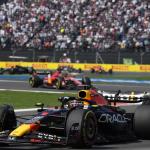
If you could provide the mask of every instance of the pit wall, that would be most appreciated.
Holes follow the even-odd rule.
[[[58,68],[60,66],[69,66],[73,67],[77,69],[81,68],[83,70],[90,70],[92,68],[98,68],[100,66],[104,68],[104,70],[108,71],[108,70],[112,68],[114,72],[150,72],[150,65],[131,65],[115,64],[92,64],[70,63],[51,63],[35,62],[0,62],[0,68],[12,68],[10,67],[18,65],[28,67],[34,67],[32,68],[39,70],[37,69],[44,70],[54,70]]]

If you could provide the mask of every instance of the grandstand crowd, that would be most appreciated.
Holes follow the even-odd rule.
[[[23,47],[31,47],[40,49],[47,48],[49,49],[54,48],[58,50],[69,49],[92,49],[102,51],[107,51],[108,48],[114,50],[118,49],[122,50],[127,49],[138,51],[144,50],[145,51],[149,51],[150,45],[150,0],[6,0],[8,1],[0,6],[0,48]]]

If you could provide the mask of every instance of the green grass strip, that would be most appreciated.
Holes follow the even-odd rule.
[[[89,77],[92,78],[107,79],[117,79],[132,80],[150,80],[150,73],[146,73],[144,76],[144,74],[134,73],[130,74],[132,73],[128,74],[130,73],[122,73],[118,74],[120,73],[115,73],[111,75],[107,74],[100,74],[94,73],[96,74],[85,74]]]
[[[18,109],[19,108],[31,108],[35,107],[35,104],[39,102],[41,102],[45,104],[45,106],[59,106],[60,104],[59,100],[58,102],[58,97],[63,96],[75,96],[75,94],[68,94],[70,93],[62,94],[45,93],[23,92],[6,91],[0,91],[0,105],[3,104],[9,104],[13,106],[13,107]]]

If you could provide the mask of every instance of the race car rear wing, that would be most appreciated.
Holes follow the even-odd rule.
[[[112,105],[116,106],[119,102],[120,103],[124,104],[122,103],[126,104],[124,103],[128,104],[126,103],[131,104],[142,105],[140,104],[145,105],[150,105],[150,97],[149,96],[141,97],[133,97],[133,98],[129,100],[129,97],[116,97],[118,98],[110,96],[109,98],[109,96],[105,96],[105,97],[108,101],[109,104]]]
[[[117,97],[107,96],[103,96],[110,102],[116,102],[129,103],[137,103],[142,102],[147,99],[143,98],[145,97],[131,97],[133,98],[127,97],[122,97],[120,96],[116,98]]]
[[[111,103],[112,102],[117,103],[115,102],[124,103],[142,103],[140,102],[145,103],[150,103],[150,96],[149,95],[145,95],[145,94],[138,96],[140,95],[127,95],[125,96],[120,94],[121,92],[121,90],[118,90],[118,91],[114,96],[110,95],[111,96],[107,95],[103,95],[105,98],[106,99]]]
[[[36,70],[36,74],[39,75],[45,75],[52,74],[52,71],[50,70]]]

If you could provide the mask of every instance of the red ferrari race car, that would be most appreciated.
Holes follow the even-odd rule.
[[[102,66],[95,66],[97,67],[91,68],[91,73],[105,74],[111,74],[109,75],[113,74],[113,72],[112,68],[108,70],[104,69]]]
[[[31,87],[39,87],[41,86],[50,88],[63,89],[75,90],[76,89],[83,89],[85,87],[89,87],[89,89],[92,85],[91,86],[91,81],[89,77],[85,77],[85,76],[80,80],[77,79],[73,76],[66,72],[62,72],[59,70],[55,71],[54,73],[50,74],[50,73],[45,76],[43,77],[45,78],[39,77],[41,76],[35,73],[29,78],[29,83]]]

